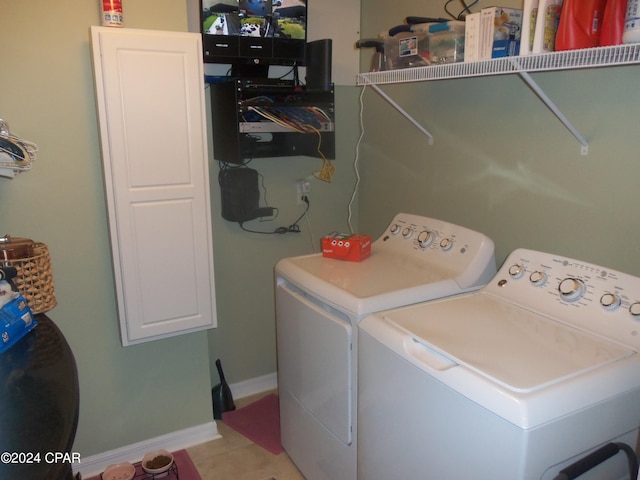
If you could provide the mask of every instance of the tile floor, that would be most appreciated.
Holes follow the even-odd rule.
[[[204,443],[187,449],[203,480],[305,480],[285,452],[278,455],[274,455],[233,430],[222,422],[218,420],[218,430],[223,438]],[[244,398],[235,400],[236,407],[239,408],[252,402],[271,392],[264,393]]]

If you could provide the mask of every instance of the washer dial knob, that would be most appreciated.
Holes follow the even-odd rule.
[[[530,282],[535,286],[540,286],[544,285],[547,279],[547,275],[545,272],[539,271],[534,271],[529,277]]]
[[[390,226],[390,231],[392,235],[397,235],[400,231],[400,227],[398,224],[394,224]]]
[[[621,298],[617,295],[613,293],[607,292],[602,295],[600,299],[600,304],[607,310],[614,310],[618,308],[621,304]]]
[[[409,239],[413,234],[413,230],[409,227],[405,227],[402,232],[402,236],[406,239]]]
[[[422,248],[425,248],[429,246],[433,241],[435,236],[431,231],[428,231],[424,230],[426,231],[421,231],[417,238],[419,246]]]
[[[525,271],[524,267],[518,264],[515,264],[510,267],[508,271],[511,276],[516,279],[520,278],[524,275]]]
[[[443,251],[447,251],[451,250],[453,246],[453,242],[451,238],[444,238],[440,243],[440,247],[441,247]]]
[[[582,280],[576,278],[568,277],[561,281],[558,288],[561,298],[566,301],[571,302],[579,300],[584,294],[586,290],[586,286]]]
[[[629,307],[629,311],[632,316],[637,319],[640,319],[640,302],[633,302]]]

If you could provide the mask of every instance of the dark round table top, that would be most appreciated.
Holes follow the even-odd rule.
[[[43,314],[35,316],[38,325],[23,338],[0,356],[0,466],[0,478],[10,480],[54,480],[70,478],[71,467],[67,453],[71,451],[77,426],[79,406],[79,390],[76,363],[72,352],[62,333],[51,319]]]

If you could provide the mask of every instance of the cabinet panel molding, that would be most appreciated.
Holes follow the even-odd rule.
[[[204,90],[200,35],[190,33],[92,27],[91,32],[95,84],[116,291],[122,344],[128,345],[200,330],[216,326],[215,285],[213,271],[213,254]]]

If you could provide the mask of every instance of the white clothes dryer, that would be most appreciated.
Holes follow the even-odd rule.
[[[282,445],[307,480],[356,480],[357,418],[356,414],[357,386],[357,324],[367,313],[475,290],[492,278],[496,270],[493,241],[483,234],[436,219],[401,213],[397,215],[381,236],[372,243],[371,256],[360,263],[326,258],[319,254],[283,259],[276,266],[276,311],[279,395]]]
[[[635,449],[640,423],[640,278],[580,261],[521,248],[511,254],[492,281],[477,292],[377,313],[359,323],[359,478],[369,480],[397,478],[452,480],[466,479],[551,480],[567,465],[610,442],[622,442]],[[594,479],[609,480],[628,478],[627,461],[621,455],[580,476],[580,480]]]

